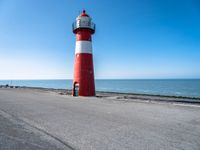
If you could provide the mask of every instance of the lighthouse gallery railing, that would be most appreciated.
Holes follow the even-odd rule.
[[[96,25],[92,22],[91,22],[87,24],[83,24],[75,22],[72,24],[72,29],[73,31],[79,28],[86,28],[91,29],[95,31]]]

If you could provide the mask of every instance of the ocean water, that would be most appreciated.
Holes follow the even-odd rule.
[[[105,80],[101,79],[103,80],[95,80],[96,90],[99,91],[119,92],[128,93],[149,94],[159,95],[180,96],[195,97],[200,98],[200,79],[151,79],[147,79],[115,80],[111,80],[109,79]],[[49,88],[70,89],[72,89],[72,80],[11,80],[0,80],[0,85],[4,85],[6,84],[18,86],[40,87]]]

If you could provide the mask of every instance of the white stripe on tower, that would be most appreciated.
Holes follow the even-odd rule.
[[[80,53],[87,53],[92,54],[92,42],[90,41],[76,41],[76,43],[75,54]]]

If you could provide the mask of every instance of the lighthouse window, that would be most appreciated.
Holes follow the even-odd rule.
[[[85,26],[87,26],[87,21],[82,21],[82,25]]]
[[[81,23],[81,20],[79,18],[77,21],[77,27],[79,27]]]

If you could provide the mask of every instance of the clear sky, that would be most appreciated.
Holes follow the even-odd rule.
[[[72,32],[71,26],[73,22],[82,9],[85,9],[93,19],[97,26],[96,34],[93,37],[93,53],[96,78],[166,78],[200,78],[200,0],[101,0],[0,0],[0,79],[69,79],[73,78],[74,53],[75,45],[75,36]]]

